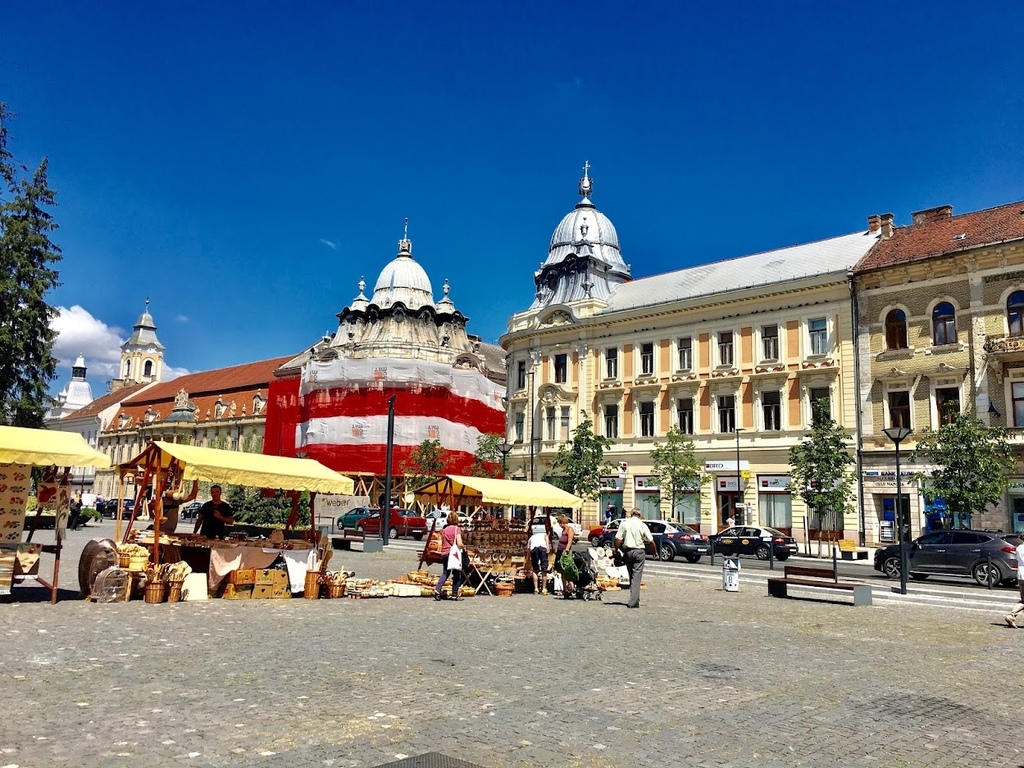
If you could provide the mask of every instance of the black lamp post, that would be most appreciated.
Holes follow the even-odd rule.
[[[895,520],[898,530],[898,539],[900,550],[900,581],[899,594],[907,595],[907,581],[909,565],[908,560],[908,550],[903,519],[903,512],[900,465],[900,443],[908,437],[913,431],[908,427],[902,426],[893,426],[883,430],[887,437],[895,443],[896,482],[897,490]]]
[[[535,419],[536,415],[534,407],[534,397],[535,371],[531,370],[526,373],[530,377],[529,400],[529,419],[530,423],[529,428],[529,437],[530,445],[529,449],[530,463],[530,473],[529,478],[532,483],[534,479],[535,447]]]
[[[514,446],[506,440],[497,445],[498,450],[501,452],[502,458],[502,478],[505,478],[507,471],[507,458],[508,454]]]
[[[392,459],[393,455],[395,406],[396,395],[391,395],[388,399],[388,411],[387,432],[384,499],[381,505],[381,536],[384,546],[389,545],[390,529],[392,478]]]
[[[749,524],[746,513],[746,509],[744,499],[744,490],[742,483],[740,464],[740,433],[745,431],[741,428],[735,426],[734,430],[736,434],[736,460],[737,500],[734,507],[737,512],[742,510],[742,514],[737,516],[736,524]]]

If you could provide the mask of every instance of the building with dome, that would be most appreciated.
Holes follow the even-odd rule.
[[[133,383],[149,383],[162,381],[162,377],[165,347],[159,342],[156,333],[157,327],[149,311],[149,301],[147,297],[145,310],[138,318],[133,328],[133,333],[121,346],[120,377],[111,382],[111,388],[115,389]]]
[[[389,398],[394,397],[393,475],[400,476],[402,463],[426,440],[438,440],[449,458],[449,472],[465,471],[471,465],[480,435],[504,433],[504,356],[501,349],[467,332],[468,319],[455,306],[448,281],[443,283],[441,300],[435,301],[431,281],[414,256],[407,229],[395,256],[381,271],[368,298],[364,280],[360,277],[357,296],[337,314],[338,330],[325,336],[277,370],[270,387],[264,453],[306,456],[360,480],[356,493],[378,500],[385,471]]]
[[[91,387],[86,377],[87,371],[84,357],[81,353],[75,361],[72,367],[72,378],[56,397],[56,404],[47,412],[46,420],[51,421],[61,419],[89,404],[93,399]]]
[[[878,240],[877,232],[867,231],[712,263],[700,263],[699,253],[679,256],[700,265],[638,279],[625,261],[615,226],[593,204],[594,183],[587,164],[578,185],[581,199],[556,227],[544,262],[534,276],[534,295],[526,310],[513,315],[500,342],[507,354],[508,440],[514,444],[508,460],[510,476],[539,480],[551,475],[554,456],[585,417],[593,420],[595,432],[610,440],[608,475],[601,478],[601,496],[584,507],[581,522],[595,522],[609,503],[621,512],[637,506],[648,518],[678,520],[710,533],[722,529],[726,520],[774,526],[805,540],[824,524],[789,489],[789,449],[803,440],[811,423],[813,402],[826,399],[834,420],[857,433],[850,270]],[[652,471],[651,453],[674,427],[689,436],[705,469],[705,484],[670,499]],[[859,527],[855,510],[827,523],[854,539]]]

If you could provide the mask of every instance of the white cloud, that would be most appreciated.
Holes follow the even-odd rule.
[[[80,306],[76,305],[70,308],[58,307],[58,314],[52,322],[52,327],[57,333],[53,353],[58,358],[60,367],[69,369],[79,354],[84,356],[90,377],[115,378],[119,372],[122,339],[120,328],[108,326]]]
[[[182,315],[180,314],[175,317],[175,321],[179,323],[187,323],[189,320],[188,316]]]
[[[189,374],[189,370],[185,368],[171,367],[165,365],[162,370],[161,381],[170,381]]]
[[[334,242],[320,237],[319,242],[320,242],[333,250],[338,250],[338,245]]]

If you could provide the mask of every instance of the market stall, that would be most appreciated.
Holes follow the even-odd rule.
[[[452,475],[447,475],[415,491],[416,500],[442,505],[455,509],[463,505],[490,507],[521,506],[552,509],[579,509],[583,504],[583,499],[547,483]],[[484,591],[490,594],[509,592],[526,566],[525,557],[528,534],[525,521],[476,516],[463,530],[463,541],[469,554],[470,573],[477,592]],[[440,531],[434,528],[428,536],[420,558],[420,569],[424,563],[438,562]]]
[[[61,555],[71,502],[71,467],[109,467],[111,462],[108,457],[90,447],[81,434],[17,427],[0,426],[0,594],[10,594],[13,582],[31,578],[51,591],[51,603],[56,603]],[[23,543],[27,504],[30,493],[32,467],[44,467],[48,471],[36,490],[37,508],[27,538]],[[32,541],[44,510],[53,510],[55,542],[51,546]],[[54,564],[52,576],[46,579],[39,575],[41,554],[53,554]]]
[[[139,491],[134,510],[122,537],[120,512],[117,519],[117,538],[125,542],[134,537],[135,543],[151,548],[153,563],[160,564],[161,547],[176,547],[175,554],[188,562],[193,568],[207,573],[209,591],[215,594],[227,576],[235,572],[255,572],[265,570],[280,556],[286,564],[291,591],[302,590],[310,554],[316,546],[317,537],[312,517],[308,535],[298,540],[288,540],[283,532],[276,540],[248,540],[243,536],[234,535],[227,540],[210,540],[194,534],[180,534],[160,531],[165,493],[181,484],[196,481],[278,489],[291,492],[293,507],[289,528],[297,521],[298,492],[351,495],[355,488],[352,480],[325,467],[314,460],[271,456],[153,441],[138,456],[119,466],[122,485],[127,477],[134,476]],[[145,500],[147,490],[152,485],[153,532],[133,532],[132,525]]]

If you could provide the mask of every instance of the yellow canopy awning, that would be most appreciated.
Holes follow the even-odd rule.
[[[111,465],[110,458],[90,447],[86,440],[78,433],[20,427],[0,426],[0,463],[7,463],[38,466],[72,466],[105,468]]]
[[[354,481],[326,467],[315,460],[283,457],[199,447],[155,440],[143,453],[122,465],[122,469],[129,469],[146,463],[152,449],[159,451],[160,466],[169,466],[172,457],[184,463],[183,479],[255,487],[349,495],[354,493]]]
[[[545,482],[511,480],[453,475],[448,475],[415,491],[418,500],[457,498],[472,503],[500,506],[514,505],[580,509],[584,500]]]

